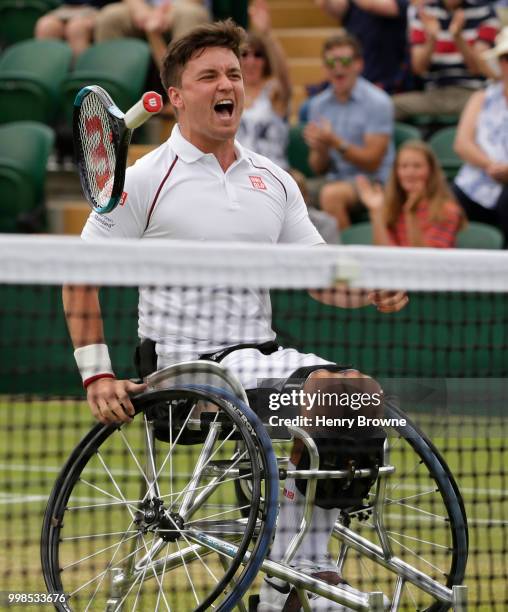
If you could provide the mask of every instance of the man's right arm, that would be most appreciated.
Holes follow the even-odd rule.
[[[103,424],[132,421],[134,411],[129,394],[143,391],[147,387],[143,384],[139,385],[127,380],[117,380],[112,369],[107,346],[104,340],[103,324],[97,286],[65,286],[62,293],[64,310],[68,328],[75,351],[75,356],[87,395],[87,399],[94,417]]]

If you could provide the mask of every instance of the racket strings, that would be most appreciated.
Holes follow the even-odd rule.
[[[90,193],[95,205],[102,206],[106,205],[110,199],[113,186],[116,158],[115,135],[113,131],[109,116],[103,103],[94,93],[90,93],[83,101],[80,111],[79,122],[80,141],[84,170]]]

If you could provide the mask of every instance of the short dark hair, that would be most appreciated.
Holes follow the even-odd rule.
[[[239,59],[242,46],[244,45],[246,34],[244,29],[234,23],[230,18],[226,20],[201,25],[194,28],[185,35],[170,43],[163,61],[160,73],[162,84],[166,90],[172,86],[181,86],[181,75],[186,65],[196,52],[212,47],[220,47],[230,49]]]
[[[356,37],[345,30],[340,30],[338,33],[326,39],[323,45],[322,52],[322,57],[331,49],[337,47],[347,46],[352,47],[355,57],[362,57],[363,50],[359,40]]]

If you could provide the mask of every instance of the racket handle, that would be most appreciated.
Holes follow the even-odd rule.
[[[151,91],[143,94],[142,98],[124,114],[124,121],[127,128],[134,129],[138,127],[148,120],[152,116],[158,113],[162,108],[162,97],[156,92]]]

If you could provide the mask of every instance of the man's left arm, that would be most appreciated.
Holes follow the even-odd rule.
[[[358,308],[370,305],[374,305],[379,312],[386,313],[398,312],[406,306],[409,300],[407,293],[403,291],[375,290],[370,291],[354,288],[349,288],[343,284],[336,287],[309,291],[310,296],[324,304],[344,308]]]

